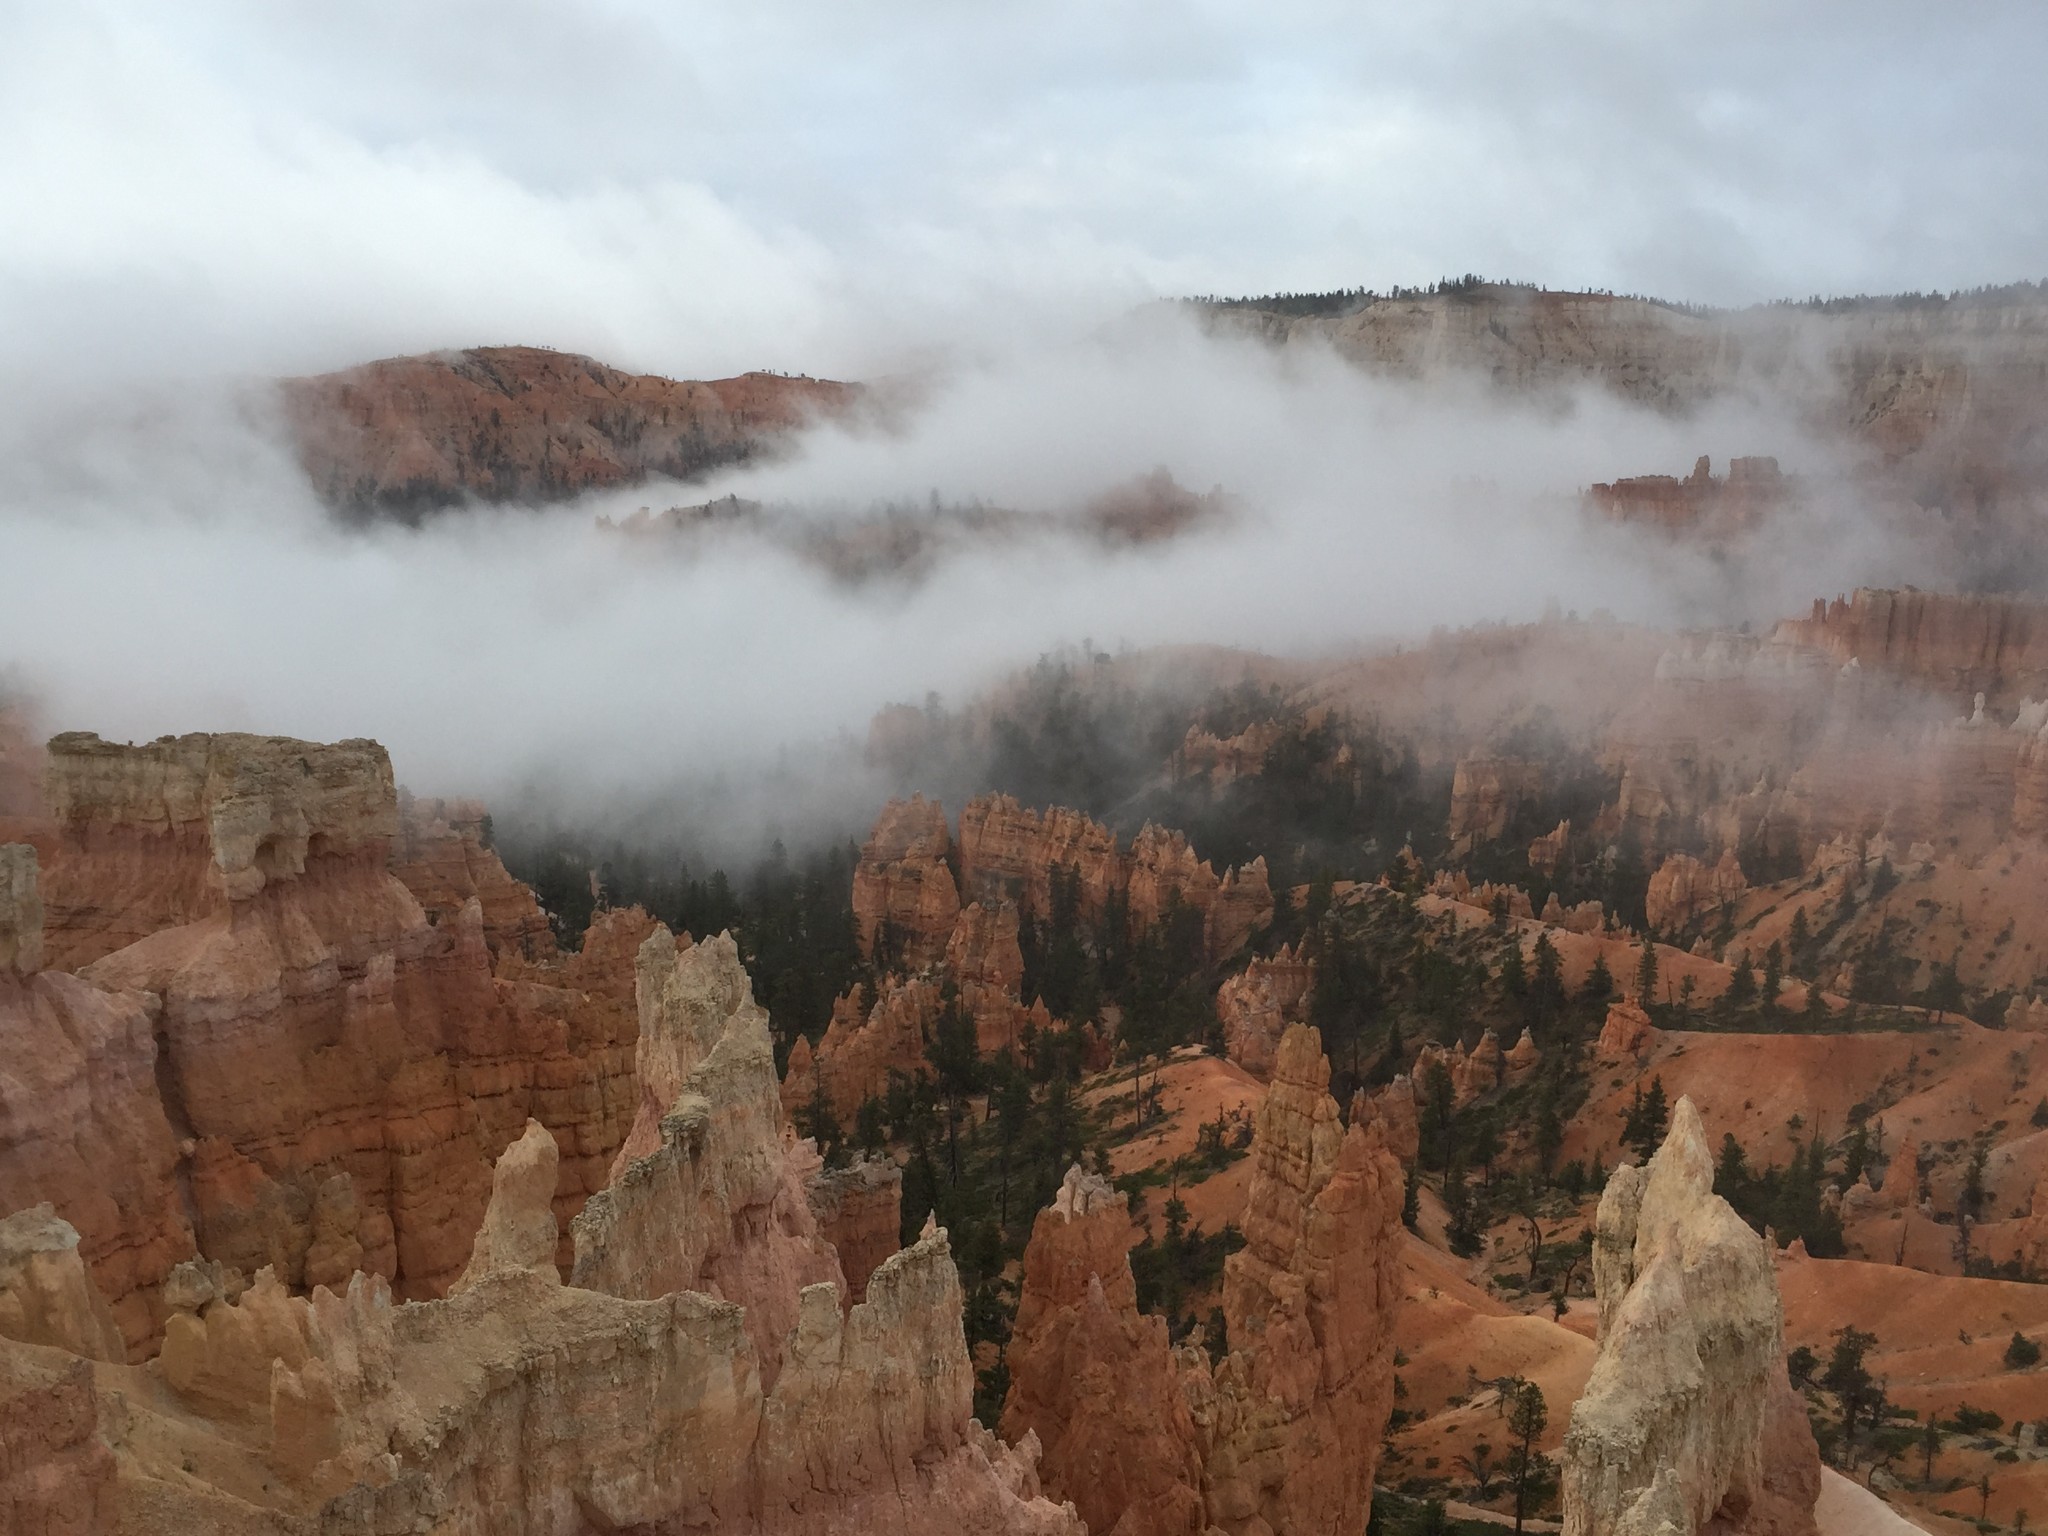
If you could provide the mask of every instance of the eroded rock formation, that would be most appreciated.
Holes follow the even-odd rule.
[[[1223,982],[1217,992],[1216,1011],[1223,1028],[1226,1051],[1231,1059],[1261,1079],[1271,1074],[1282,1035],[1289,1024],[1302,1021],[1314,975],[1314,965],[1297,946],[1282,947],[1272,958],[1254,957],[1243,972]]]
[[[1370,1126],[1344,1127],[1327,1089],[1329,1066],[1315,1029],[1296,1024],[1282,1038],[1270,1091],[1256,1114],[1251,1187],[1243,1224],[1246,1246],[1226,1260],[1223,1305],[1231,1351],[1212,1372],[1202,1351],[1183,1352],[1184,1380],[1202,1451],[1208,1520],[1233,1536],[1268,1531],[1284,1536],[1360,1528],[1365,1519],[1393,1389],[1393,1323],[1401,1292],[1399,1219],[1403,1172]]]
[[[1688,854],[1675,853],[1667,857],[1649,879],[1646,897],[1646,916],[1653,930],[1676,933],[1698,918],[1714,912],[1739,898],[1750,885],[1732,851],[1724,852],[1717,863],[1710,866]]]
[[[871,1273],[900,1247],[902,1171],[887,1157],[861,1157],[844,1167],[820,1169],[809,1178],[806,1193],[817,1229],[837,1254],[851,1302],[863,1300]]]
[[[1207,1524],[1197,1435],[1162,1317],[1140,1314],[1127,1252],[1133,1233],[1124,1196],[1078,1166],[1069,1170],[1053,1204],[1039,1213],[1025,1255],[1019,1304],[1007,1354],[1012,1381],[1002,1414],[1001,1433],[1013,1442],[1033,1433],[1043,1448],[1041,1469],[1051,1495],[1071,1500],[1090,1530],[1124,1536],[1199,1536]]]
[[[396,859],[437,905],[432,918],[390,867],[401,825],[389,762],[374,742],[324,745],[260,736],[188,736],[128,748],[76,733],[50,743],[44,959],[90,960],[76,976],[51,970],[6,984],[0,1003],[32,1046],[0,1090],[10,1156],[0,1162],[0,1194],[17,1206],[48,1200],[81,1233],[81,1250],[135,1350],[148,1347],[163,1319],[156,1291],[174,1264],[198,1251],[250,1274],[269,1265],[287,1287],[341,1286],[358,1267],[389,1279],[402,1296],[436,1295],[458,1275],[486,1201],[491,1160],[532,1117],[562,1133],[556,1214],[569,1218],[603,1181],[636,1110],[631,954],[652,923],[636,911],[600,914],[578,955],[556,956],[536,938],[532,899],[472,837],[436,815],[415,826],[414,857]],[[483,906],[498,912],[496,959]]]
[[[1681,1097],[1664,1144],[1645,1168],[1622,1166],[1611,1177],[1599,1206],[1593,1260],[1599,1307],[1598,1352],[1584,1393],[1573,1409],[1563,1453],[1563,1529],[1567,1536],[1688,1536],[1707,1528],[1788,1536],[1811,1533],[1821,1468],[1803,1406],[1790,1389],[1784,1364],[1782,1310],[1770,1249],[1713,1190],[1713,1156],[1692,1100]]]
[[[574,1221],[574,1285],[628,1298],[654,1298],[687,1289],[742,1303],[765,1385],[773,1385],[803,1287],[816,1283],[845,1287],[837,1257],[819,1232],[805,1187],[819,1170],[815,1147],[796,1141],[784,1118],[766,1013],[754,1001],[733,940],[726,934],[680,950],[666,927],[657,927],[639,953],[641,1119],[637,1120],[607,1187],[591,1197]]]
[[[935,963],[943,957],[960,910],[959,894],[948,862],[952,842],[942,806],[914,795],[909,801],[890,802],[863,846],[853,879],[852,905],[863,951],[872,957],[879,942],[887,945],[895,962],[913,969]]]

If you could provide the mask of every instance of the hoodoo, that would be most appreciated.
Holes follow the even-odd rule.
[[[1689,1097],[1678,1100],[1664,1143],[1645,1167],[1622,1166],[1612,1174],[1599,1206],[1593,1256],[1599,1311],[1598,1353],[1584,1394],[1573,1409],[1562,1461],[1565,1536],[1691,1536],[1707,1527],[1772,1536],[1812,1536],[1821,1465],[1803,1405],[1791,1392],[1784,1361],[1782,1308],[1770,1249],[1713,1190],[1714,1166],[1700,1117]]]

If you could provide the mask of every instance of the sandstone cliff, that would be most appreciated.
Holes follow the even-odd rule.
[[[1665,1143],[1645,1168],[1617,1168],[1599,1205],[1593,1269],[1599,1302],[1598,1353],[1584,1394],[1573,1409],[1562,1461],[1565,1536],[1688,1536],[1707,1527],[1795,1536],[1811,1532],[1821,1469],[1804,1411],[1787,1382],[1783,1352],[1783,1317],[1771,1252],[1713,1190],[1713,1157],[1691,1099],[1679,1099]]]
[[[2048,605],[2015,598],[1968,596],[1935,592],[1858,589],[1849,599],[1816,600],[1811,617],[1780,622],[1773,637],[1783,643],[1817,649],[1839,660],[1920,680],[1964,703],[1979,692],[2001,706],[2048,694]]]
[[[843,416],[860,400],[860,386],[759,373],[703,383],[624,373],[588,358],[531,347],[495,347],[384,360],[337,373],[286,381],[280,388],[302,463],[321,499],[346,512],[410,517],[472,497],[484,500],[543,502],[658,475],[684,480],[776,449],[813,418]]]
[[[457,1276],[486,1200],[491,1159],[532,1116],[563,1133],[557,1214],[569,1218],[602,1182],[635,1112],[630,954],[651,924],[637,912],[604,914],[576,956],[511,942],[531,919],[504,922],[496,971],[480,893],[431,919],[388,865],[400,821],[388,758],[374,743],[317,744],[254,736],[183,737],[127,748],[79,733],[51,742],[48,779],[55,825],[45,889],[45,958],[95,959],[76,977],[45,972],[0,998],[34,1042],[12,1084],[0,1084],[20,1155],[4,1160],[5,1195],[19,1205],[48,1199],[81,1233],[82,1249],[134,1348],[146,1347],[163,1319],[154,1292],[174,1263],[198,1250],[249,1274],[270,1265],[288,1287],[343,1283],[357,1267],[387,1277],[404,1296],[435,1295]],[[531,910],[531,900],[487,857],[462,864],[507,915]],[[451,904],[445,859],[405,867]]]
[[[1732,849],[1711,866],[1687,854],[1671,854],[1650,877],[1645,900],[1647,920],[1653,930],[1676,934],[1695,920],[1714,913],[1743,895],[1749,884]]]
[[[873,956],[879,943],[890,944],[895,961],[914,970],[942,959],[960,909],[959,895],[948,862],[952,844],[943,807],[914,795],[908,802],[892,802],[882,813],[863,848],[853,877],[852,905],[863,951]]]

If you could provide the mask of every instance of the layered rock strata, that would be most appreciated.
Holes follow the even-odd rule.
[[[148,1347],[163,1319],[156,1292],[173,1264],[197,1251],[249,1274],[268,1265],[288,1288],[343,1284],[357,1268],[388,1278],[401,1296],[436,1295],[457,1277],[486,1202],[491,1160],[534,1117],[561,1134],[557,1215],[571,1218],[606,1175],[636,1111],[631,955],[652,924],[636,911],[600,914],[578,955],[554,956],[534,939],[532,902],[479,843],[429,817],[414,844],[457,845],[461,858],[398,859],[439,905],[432,918],[390,867],[400,821],[389,761],[375,743],[318,744],[255,736],[180,737],[128,748],[78,733],[51,742],[48,779],[55,824],[44,891],[46,955],[95,956],[77,976],[46,971],[0,996],[33,1046],[0,1090],[0,1135],[19,1152],[0,1161],[0,1193],[19,1206],[48,1199],[70,1223],[134,1350]],[[484,897],[500,914],[495,962]]]
[[[1593,1260],[1599,1307],[1598,1352],[1584,1393],[1573,1409],[1563,1452],[1563,1529],[1567,1536],[1687,1536],[1707,1528],[1797,1536],[1811,1534],[1820,1465],[1803,1407],[1790,1388],[1784,1363],[1782,1309],[1770,1249],[1713,1190],[1713,1160],[1698,1113],[1688,1097],[1679,1099],[1664,1144],[1645,1168],[1622,1166],[1611,1176],[1598,1210]]]

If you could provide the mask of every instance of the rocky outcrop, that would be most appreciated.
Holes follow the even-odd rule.
[[[232,902],[254,899],[272,879],[283,882],[303,874],[310,860],[381,858],[398,824],[389,756],[374,742],[355,740],[325,746],[286,738],[240,734],[169,736],[139,747],[105,742],[92,733],[74,732],[53,737],[47,747],[46,792],[58,833],[42,864],[46,965],[71,970],[164,929],[224,913]]]
[[[0,1337],[49,1346],[89,1359],[120,1361],[126,1359],[126,1345],[116,1321],[80,1259],[78,1231],[56,1216],[53,1206],[44,1204],[0,1220]]]
[[[1591,508],[1614,521],[1649,527],[1668,535],[1684,535],[1724,542],[1756,529],[1785,510],[1799,495],[1799,481],[1782,473],[1775,457],[1734,457],[1725,478],[1713,476],[1709,456],[1701,455],[1686,479],[1657,474],[1590,485],[1585,496]]]
[[[806,1289],[779,1379],[766,1387],[739,1307],[692,1291],[633,1301],[562,1285],[536,1242],[531,1265],[492,1264],[458,1295],[396,1309],[379,1281],[358,1275],[345,1295],[291,1296],[268,1274],[238,1300],[212,1299],[201,1314],[177,1313],[161,1360],[95,1387],[81,1365],[67,1376],[42,1364],[65,1357],[0,1341],[0,1400],[29,1413],[0,1426],[0,1512],[22,1509],[21,1495],[83,1503],[91,1522],[48,1530],[223,1530],[272,1536],[313,1528],[343,1536],[391,1536],[415,1530],[486,1530],[531,1536],[571,1529],[716,1529],[767,1536],[888,1529],[924,1536],[967,1526],[1005,1536],[1082,1536],[1075,1514],[1038,1496],[1034,1443],[1006,1447],[971,1420],[972,1370],[961,1325],[962,1295],[944,1232],[933,1231],[877,1269],[866,1301],[843,1314],[834,1286]],[[120,1415],[119,1471],[92,1429],[102,1403]],[[199,1462],[151,1456],[153,1445],[204,1445]],[[520,1197],[526,1218],[545,1213],[544,1186]],[[15,1394],[23,1383],[46,1394],[34,1402]]]
[[[627,374],[586,357],[529,347],[493,347],[379,361],[337,373],[285,381],[280,388],[301,461],[323,501],[350,514],[417,518],[428,511],[466,500],[544,502],[658,475],[685,480],[777,449],[812,418],[844,415],[860,400],[860,386],[759,373],[703,383]]]
[[[1299,945],[1284,947],[1270,958],[1254,957],[1243,972],[1224,981],[1218,989],[1215,1006],[1223,1031],[1226,1051],[1231,1060],[1262,1079],[1270,1076],[1282,1036],[1290,1023],[1302,1022],[1314,977],[1314,965]]]
[[[42,967],[44,915],[39,892],[38,860],[35,848],[26,844],[0,844],[0,972],[27,976]]]
[[[532,890],[512,877],[488,842],[489,817],[481,802],[473,800],[421,799],[401,789],[398,795],[398,831],[391,848],[390,870],[409,890],[432,921],[440,922],[457,914],[472,897],[481,908],[485,941],[494,956],[508,951],[531,961],[553,957],[556,947],[552,930]]]
[[[1260,931],[1272,924],[1274,900],[1263,855],[1246,865],[1227,870],[1222,877],[1206,921],[1205,940],[1209,957],[1217,959],[1236,954]]]
[[[1108,828],[1071,809],[1056,807],[1043,813],[1027,810],[1008,795],[990,795],[971,800],[960,814],[959,884],[969,900],[1010,899],[1026,915],[1042,922],[1052,916],[1052,879],[1055,871],[1068,871],[1077,883],[1077,916],[1084,924],[1099,922],[1111,898],[1122,893],[1127,879],[1116,837]]]
[[[950,864],[951,840],[942,806],[914,795],[909,801],[894,801],[886,807],[863,847],[853,876],[852,905],[862,951],[872,957],[881,943],[896,963],[914,970],[942,959],[961,908]]]
[[[862,1157],[841,1168],[820,1168],[807,1179],[806,1193],[816,1228],[837,1253],[850,1303],[864,1299],[869,1278],[877,1267],[900,1247],[902,1171],[887,1157]]]
[[[1571,822],[1564,819],[1550,832],[1533,839],[1527,847],[1527,859],[1532,872],[1545,877],[1554,876],[1568,851],[1571,833]]]
[[[1176,777],[1204,775],[1212,788],[1221,788],[1240,779],[1262,773],[1267,754],[1284,734],[1284,728],[1275,721],[1256,722],[1231,737],[1221,738],[1197,725],[1190,725],[1171,766]]]
[[[1732,850],[1725,853],[1712,867],[1685,853],[1670,854],[1650,877],[1646,895],[1646,915],[1652,930],[1676,934],[1697,919],[1716,912],[1740,897],[1750,886]]]
[[[1656,1032],[1648,1013],[1636,1001],[1617,999],[1610,1003],[1596,1046],[1597,1056],[1610,1061],[1639,1060],[1645,1056]]]
[[[1462,758],[1454,769],[1448,832],[1454,846],[1467,849],[1502,838],[1524,804],[1542,791],[1542,765],[1521,758],[1494,756]]]
[[[116,1459],[98,1433],[100,1416],[91,1367],[83,1360],[54,1355],[31,1356],[0,1352],[0,1529],[24,1536],[100,1536],[114,1529],[118,1502]]]
[[[78,1253],[111,1306],[129,1348],[140,1353],[151,1345],[162,1323],[157,1289],[176,1264],[194,1254],[194,1236],[178,1186],[180,1147],[157,1091],[159,1002],[145,993],[109,990],[60,971],[25,975],[0,967],[0,1037],[9,1043],[0,1061],[0,1210],[17,1211],[48,1202],[78,1236]],[[32,859],[16,861],[17,881],[33,888]],[[19,900],[14,907],[17,935],[26,932]]]
[[[1127,1251],[1133,1235],[1125,1197],[1077,1166],[1069,1170],[1053,1204],[1038,1214],[1027,1250],[1017,1312],[1006,1356],[1011,1374],[1000,1432],[1014,1443],[1031,1433],[1043,1447],[1041,1470],[1051,1495],[1071,1500],[1090,1530],[1126,1536],[1200,1536],[1206,1525],[1200,1450],[1163,1317],[1139,1314]]]
[[[547,1283],[560,1283],[555,1259],[559,1236],[553,1207],[559,1157],[555,1140],[538,1121],[529,1120],[521,1138],[505,1150],[494,1166],[491,1198],[462,1275],[450,1289],[450,1295],[462,1292],[505,1272],[531,1272]]]
[[[909,1076],[928,1068],[925,1051],[943,1004],[941,985],[926,977],[904,981],[887,976],[872,1007],[865,1007],[865,987],[859,986],[835,1002],[832,1019],[815,1049],[801,1037],[792,1048],[784,1078],[783,1099],[786,1112],[794,1118],[821,1094],[843,1126],[850,1125],[863,1100],[886,1093],[892,1071]]]
[[[1593,1260],[1599,1306],[1598,1351],[1585,1391],[1573,1410],[1563,1450],[1563,1529],[1567,1536],[1687,1536],[1707,1528],[1788,1536],[1811,1533],[1821,1468],[1803,1408],[1791,1391],[1784,1366],[1782,1309],[1770,1249],[1713,1190],[1713,1157],[1691,1099],[1679,1099],[1665,1143],[1645,1168],[1622,1166],[1611,1176],[1598,1211]]]
[[[1128,857],[1127,891],[1132,929],[1141,932],[1164,919],[1172,906],[1190,909],[1201,914],[1206,938],[1208,916],[1216,900],[1219,881],[1210,863],[1198,859],[1183,833],[1147,823],[1134,839]]]
[[[1858,589],[1849,599],[1816,600],[1811,617],[1781,621],[1773,637],[1780,643],[1816,649],[1841,662],[1912,678],[1938,688],[1961,704],[1982,692],[1995,704],[2011,706],[2021,698],[2048,696],[2048,605],[2021,599],[1908,590]]]
[[[400,821],[388,758],[373,742],[323,745],[259,736],[180,737],[129,748],[74,734],[50,744],[51,875],[45,882],[46,935],[75,958],[124,942],[71,978],[48,973],[9,996],[29,1012],[41,1093],[21,1097],[21,1140],[58,1144],[32,1125],[55,1094],[88,1095],[107,1138],[6,1162],[15,1204],[49,1200],[82,1234],[82,1249],[134,1348],[146,1345],[161,1318],[148,1291],[193,1248],[250,1274],[269,1265],[288,1288],[343,1284],[357,1267],[387,1278],[402,1296],[436,1295],[458,1276],[487,1199],[491,1161],[532,1117],[562,1133],[557,1217],[571,1217],[607,1172],[635,1112],[630,954],[651,923],[636,911],[601,915],[578,956],[524,958],[509,941],[493,963],[480,894],[431,919],[389,866]],[[495,873],[495,858],[466,865],[516,913],[522,903]]]
[[[643,1108],[607,1187],[590,1198],[574,1222],[574,1285],[623,1297],[652,1298],[688,1289],[739,1302],[767,1384],[773,1384],[804,1286],[821,1282],[844,1288],[837,1257],[819,1232],[805,1188],[818,1169],[815,1148],[795,1141],[784,1118],[766,1013],[752,999],[751,984],[728,934],[679,950],[667,929],[659,926],[642,947],[638,963],[641,1022],[639,1065]],[[665,1098],[670,1106],[649,1124],[649,1106]]]
[[[1327,1089],[1329,1066],[1315,1029],[1297,1024],[1282,1039],[1270,1091],[1256,1114],[1251,1185],[1243,1226],[1246,1246],[1226,1260],[1223,1302],[1231,1351],[1211,1372],[1202,1351],[1183,1352],[1185,1386],[1203,1454],[1207,1519],[1232,1536],[1268,1531],[1284,1536],[1360,1528],[1364,1522],[1393,1391],[1393,1323],[1401,1292],[1399,1216],[1404,1182],[1400,1167],[1370,1127],[1344,1128]]]

